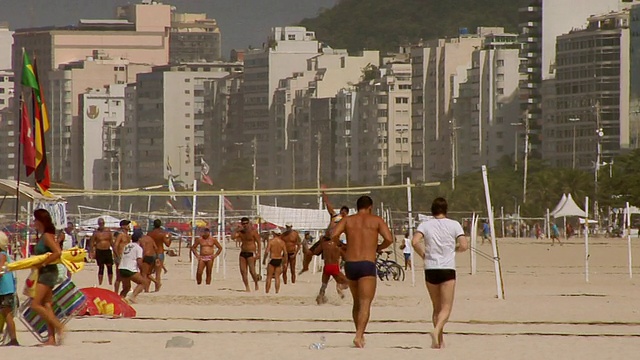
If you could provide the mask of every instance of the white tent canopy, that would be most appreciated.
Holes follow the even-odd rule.
[[[575,202],[570,194],[568,194],[564,203],[560,207],[560,208],[556,210],[552,214],[554,218],[567,217],[586,217],[586,212],[579,207]]]
[[[640,214],[640,208],[634,206],[630,206],[629,208],[629,212],[631,215],[636,214]],[[627,209],[625,207],[624,211],[624,214],[627,214]]]
[[[80,228],[97,228],[98,224],[98,219],[102,218],[105,222],[105,227],[111,228],[115,229],[120,227],[120,221],[122,220],[108,215],[106,215],[83,220],[80,224]]]

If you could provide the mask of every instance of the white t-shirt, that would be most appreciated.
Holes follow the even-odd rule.
[[[412,246],[411,239],[407,238],[404,238],[404,242],[405,248],[403,249],[403,253],[406,254],[411,254],[412,250]]]
[[[424,263],[426,269],[455,269],[455,255],[456,239],[460,236],[465,236],[461,224],[454,220],[444,218],[442,219],[431,219],[424,222],[418,226],[417,231],[424,235],[426,254]]]
[[[133,272],[138,272],[139,270],[137,260],[138,259],[143,257],[143,250],[138,243],[134,242],[129,242],[124,248],[123,253],[119,267],[120,269],[124,269]]]
[[[68,234],[65,231],[64,234],[64,239],[62,245],[62,250],[67,250],[72,248],[73,246],[73,239],[72,235]]]

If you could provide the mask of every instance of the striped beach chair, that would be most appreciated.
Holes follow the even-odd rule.
[[[70,279],[67,279],[54,288],[52,300],[54,313],[59,320],[64,324],[71,320],[84,306],[86,302],[86,298]],[[46,342],[48,338],[47,326],[45,321],[36,313],[30,308],[31,300],[30,298],[19,307],[19,317],[21,321],[36,338],[39,342]]]

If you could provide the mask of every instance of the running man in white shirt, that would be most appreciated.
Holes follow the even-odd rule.
[[[125,299],[130,290],[132,281],[137,284],[129,301],[135,303],[136,298],[147,286],[148,279],[142,277],[139,271],[143,263],[143,250],[138,243],[139,239],[143,236],[143,232],[139,231],[133,233],[132,241],[125,245],[119,267],[119,273],[123,287],[120,296]]]
[[[448,205],[444,198],[437,198],[432,202],[431,210],[434,218],[421,223],[414,234],[412,241],[413,247],[420,257],[424,259],[425,267],[425,281],[433,306],[433,312],[432,319],[435,330],[431,333],[432,339],[432,348],[439,349],[444,347],[443,332],[452,310],[454,298],[456,280],[455,261],[456,252],[465,252],[468,248],[468,243],[461,225],[457,221],[446,218]]]

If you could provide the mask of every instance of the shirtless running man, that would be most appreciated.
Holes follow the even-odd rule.
[[[284,242],[286,246],[287,254],[287,260],[284,264],[282,269],[283,271],[283,278],[284,284],[287,284],[287,269],[290,268],[291,270],[291,281],[294,285],[296,281],[296,265],[297,255],[300,250],[301,246],[301,241],[300,236],[298,232],[292,229],[293,224],[289,223],[285,223],[286,230],[282,233],[281,238]]]
[[[274,235],[272,239],[268,243],[265,249],[263,264],[266,264],[267,257],[270,257],[270,261],[267,270],[266,278],[265,293],[269,293],[271,286],[272,279],[275,274],[275,293],[278,294],[280,289],[280,277],[282,273],[283,263],[286,267],[287,261],[287,252],[286,245],[282,238],[281,229],[277,228],[272,231]]]
[[[314,251],[313,255],[322,255],[324,260],[324,265],[322,277],[322,285],[316,300],[319,305],[326,303],[327,299],[324,293],[332,276],[338,284],[337,291],[341,298],[344,298],[343,290],[348,287],[348,281],[344,274],[341,273],[340,268],[340,261],[343,255],[344,247],[341,242],[335,242],[332,238],[324,237]]]
[[[151,277],[152,272],[155,266],[157,247],[154,239],[147,235],[145,235],[141,229],[134,229],[134,236],[138,236],[139,240],[138,242],[143,251],[143,255],[142,262],[140,269],[140,273],[142,278],[146,279],[146,285],[144,291],[149,292],[150,282],[156,283],[156,279]]]
[[[326,232],[324,236],[329,237],[331,236],[333,230],[341,220],[349,215],[349,207],[345,206],[341,207],[339,214],[336,214],[334,209],[328,200],[327,194],[323,192],[322,195],[325,206],[330,215],[330,221]],[[304,244],[303,249],[303,265],[302,269],[299,274],[301,274],[309,270],[309,265],[313,257],[316,248],[320,243],[321,239],[313,245],[310,249],[306,247],[306,244]]]
[[[120,220],[120,228],[117,233],[114,245],[113,252],[113,256],[114,262],[116,266],[116,278],[114,286],[114,292],[119,293],[121,282],[122,281],[119,272],[119,266],[122,255],[124,248],[131,240],[128,233],[130,229],[129,226],[131,222],[128,220]]]
[[[357,201],[357,214],[343,218],[334,229],[331,237],[333,241],[339,242],[341,233],[346,233],[347,241],[345,256],[345,271],[354,302],[352,313],[353,319],[356,329],[356,334],[353,342],[356,347],[363,348],[365,344],[364,335],[369,320],[371,304],[375,295],[377,282],[376,263],[376,255],[393,243],[392,235],[389,228],[382,218],[372,214],[373,200],[368,196],[362,196]],[[382,244],[378,245],[378,234],[384,238]]]
[[[250,273],[255,285],[255,290],[259,291],[258,281],[259,279],[255,269],[256,258],[259,262],[261,253],[261,240],[257,231],[255,230],[247,217],[243,217],[241,220],[241,229],[237,234],[241,242],[241,251],[239,255],[239,266],[243,282],[245,286],[245,291],[250,293],[250,290],[247,275],[247,269]]]
[[[197,238],[191,248],[191,252],[198,262],[196,277],[197,283],[199,286],[202,282],[202,274],[206,266],[206,284],[210,286],[212,279],[212,270],[215,258],[216,258],[222,253],[222,247],[217,238],[211,237],[210,228],[205,228],[202,236]],[[197,248],[200,247],[200,255],[197,254]],[[214,255],[214,247],[217,249]]]
[[[164,251],[164,246],[171,246],[171,239],[169,233],[168,233],[162,229],[162,224],[161,220],[157,219],[153,221],[153,230],[146,234],[151,237],[154,241],[156,245],[155,273],[155,291],[158,292],[161,287],[161,276],[164,265],[165,254]]]
[[[107,269],[109,285],[113,285],[113,257],[112,250],[114,246],[114,242],[113,235],[110,229],[105,227],[105,222],[103,218],[98,218],[98,227],[94,232],[91,239],[91,249],[92,257],[95,259],[98,266],[98,283],[101,287],[103,281],[105,266]]]

